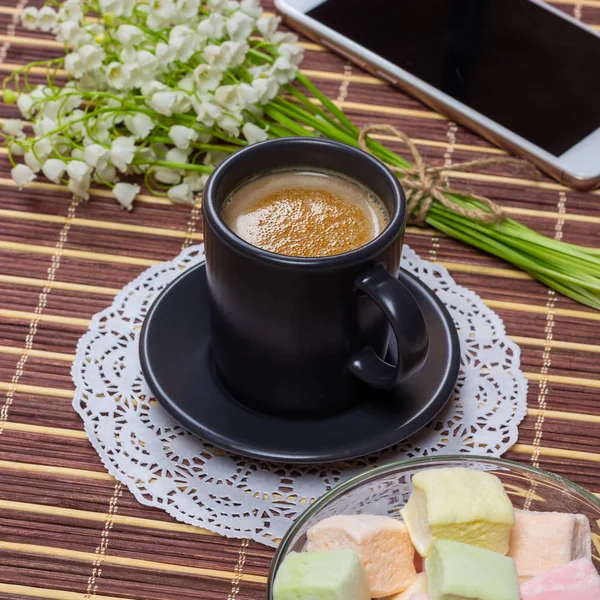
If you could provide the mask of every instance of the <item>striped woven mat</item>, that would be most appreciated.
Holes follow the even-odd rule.
[[[90,202],[79,205],[60,186],[38,182],[19,193],[10,178],[8,162],[2,150],[0,181],[0,411],[0,600],[31,598],[82,599],[139,599],[262,600],[272,551],[258,544],[231,540],[176,522],[160,510],[144,507],[105,471],[71,405],[73,390],[70,368],[76,343],[92,315],[107,306],[118,289],[149,265],[171,258],[186,246],[202,239],[199,211],[170,205],[162,199],[142,195],[133,213],[123,212],[106,191],[97,191]],[[506,264],[429,230],[410,230],[406,240],[421,256],[446,266],[458,283],[474,289],[504,319],[509,334],[523,349],[522,366],[530,382],[528,415],[520,430],[519,440],[506,457],[550,469],[600,493],[600,375],[600,314],[556,295]],[[449,164],[451,185],[489,196],[506,207],[510,214],[549,236],[600,247],[600,193],[576,193],[546,178],[539,182],[499,166],[480,173],[451,173],[452,162],[502,153],[485,141],[314,44],[308,44],[304,69],[330,97],[337,100],[358,124],[390,122],[410,134],[431,164]],[[54,56],[61,50],[50,37],[24,31],[17,18],[28,0],[0,1],[0,71],[6,75],[17,64]],[[556,0],[556,7],[600,28],[600,0]],[[0,117],[17,116],[13,107],[1,106]]]

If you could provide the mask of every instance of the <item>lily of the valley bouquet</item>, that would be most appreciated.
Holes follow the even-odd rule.
[[[217,162],[241,146],[268,138],[263,107],[279,96],[281,86],[295,80],[303,53],[293,34],[278,32],[279,18],[264,14],[257,0],[207,0],[153,0],[150,4],[133,0],[69,0],[58,7],[25,8],[22,21],[26,28],[55,32],[57,39],[65,44],[66,56],[43,63],[48,70],[47,85],[29,86],[27,72],[33,64],[12,74],[18,93],[16,101],[23,116],[32,121],[33,137],[25,137],[22,121],[10,120],[4,124],[13,163],[12,176],[20,187],[34,180],[40,171],[54,183],[66,183],[74,195],[87,200],[92,182],[110,187],[118,201],[129,210],[141,186],[120,180],[131,175],[144,175],[146,185],[154,194],[166,194],[174,202],[192,203]],[[59,67],[65,70],[69,81],[59,85],[54,77]],[[4,98],[9,102],[14,95],[5,81]],[[15,164],[15,157],[23,155],[23,164]]]
[[[241,147],[270,138],[296,135],[323,136],[365,149],[383,161],[402,179],[408,194],[411,215],[419,225],[427,225],[510,262],[548,286],[588,306],[600,309],[600,251],[547,238],[507,216],[488,199],[442,186],[442,167],[426,167],[410,139],[391,127],[370,128],[370,132],[390,131],[410,147],[415,165],[358,129],[338,106],[317,89],[298,69],[303,54],[294,35],[278,31],[279,17],[264,14],[257,0],[68,0],[64,3],[48,0],[42,9],[27,7],[23,12],[24,27],[53,33],[64,45],[63,56],[26,65],[12,73],[4,82],[4,101],[17,104],[24,118],[30,120],[33,135],[26,135],[23,121],[9,118],[3,125],[14,180],[21,188],[42,174],[56,184],[66,184],[76,197],[88,200],[91,186],[109,186],[119,204],[130,210],[143,182],[151,194],[168,196],[173,202],[192,204],[217,163]],[[30,84],[31,74],[46,68],[45,85]],[[453,165],[453,169],[483,166],[485,160]]]

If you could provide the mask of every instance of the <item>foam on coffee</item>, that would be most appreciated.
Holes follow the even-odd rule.
[[[389,216],[383,203],[367,188],[352,180],[331,172],[300,170],[286,170],[263,175],[242,185],[226,201],[222,210],[223,219],[230,229],[244,240],[262,249],[284,255],[302,257],[315,257],[341,254],[358,248],[368,243],[383,231],[389,222]]]

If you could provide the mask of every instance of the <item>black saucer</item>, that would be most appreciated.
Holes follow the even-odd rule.
[[[364,403],[345,413],[328,418],[311,420],[289,420],[258,413],[247,408],[230,396],[216,380],[210,354],[210,339],[205,268],[202,264],[187,270],[159,296],[149,310],[140,336],[140,356],[143,373],[150,388],[159,402],[176,421],[203,439],[219,447],[239,454],[272,461],[305,463],[339,461],[369,454],[381,450],[407,438],[431,421],[447,402],[457,381],[460,359],[459,341],[454,325],[445,307],[429,289],[404,270],[398,276],[409,288],[419,303],[425,317],[430,337],[430,349],[425,367],[393,392],[369,391]]]

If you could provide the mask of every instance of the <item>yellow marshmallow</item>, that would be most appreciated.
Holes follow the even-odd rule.
[[[515,520],[513,507],[499,479],[490,473],[463,468],[441,468],[421,471],[412,477],[413,489],[408,502],[401,512],[412,541],[420,555],[426,557],[430,554],[433,542],[440,540],[451,540],[484,548],[504,555],[508,553],[510,534]]]
[[[400,521],[389,517],[373,515],[339,515],[324,520],[310,528],[307,533],[309,542],[307,548],[308,552],[338,549],[350,549],[358,554],[368,578],[372,598],[380,598],[403,591],[413,583],[417,576],[414,564],[415,552],[404,524]]]

